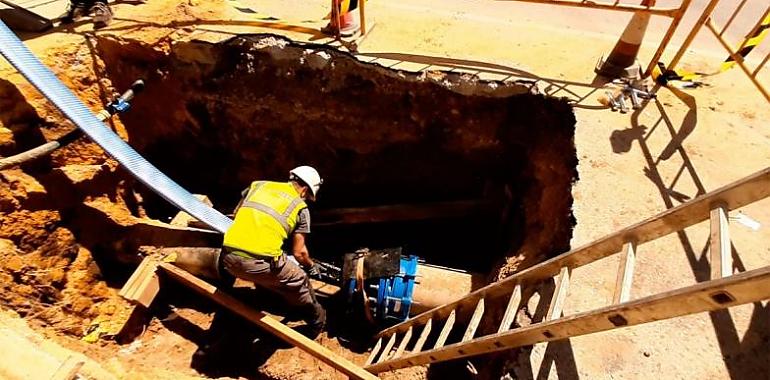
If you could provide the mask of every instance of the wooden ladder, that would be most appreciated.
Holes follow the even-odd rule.
[[[653,217],[517,273],[501,281],[491,284],[455,301],[436,308],[382,331],[374,338],[376,342],[364,368],[373,373],[450,360],[549,341],[557,340],[701,312],[720,309],[770,298],[770,266],[733,275],[732,254],[728,226],[728,212],[770,196],[770,167],[757,173],[661,213]],[[633,277],[637,246],[683,229],[707,219],[711,222],[711,280],[638,299],[632,299],[630,291]],[[565,317],[562,311],[567,294],[572,270],[618,253],[620,260],[612,304]],[[543,320],[525,327],[511,328],[522,299],[522,290],[553,280],[555,285],[548,312]],[[485,310],[491,305],[506,305],[502,315],[486,315]],[[487,331],[476,336],[482,320]]]

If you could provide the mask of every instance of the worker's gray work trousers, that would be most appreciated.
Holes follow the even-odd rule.
[[[278,294],[289,304],[299,309],[305,321],[310,324],[323,323],[322,306],[316,302],[311,294],[305,272],[297,265],[287,259],[284,254],[274,261],[270,259],[245,258],[231,253],[226,253],[223,259],[224,266],[228,272],[237,277],[252,282],[261,287]]]

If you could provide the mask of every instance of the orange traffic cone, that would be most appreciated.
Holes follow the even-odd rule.
[[[646,13],[636,12],[633,16],[620,38],[609,55],[600,59],[594,71],[601,75],[612,78],[623,77],[637,79],[641,77],[641,67],[636,60],[637,56],[649,22],[650,14]],[[654,6],[656,0],[643,0],[641,6]]]

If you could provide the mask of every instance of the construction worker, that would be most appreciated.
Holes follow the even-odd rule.
[[[308,335],[316,337],[325,326],[326,312],[316,299],[309,285],[308,275],[317,275],[319,268],[310,257],[305,241],[306,234],[310,233],[310,218],[306,200],[314,201],[322,183],[319,173],[311,166],[300,166],[290,171],[288,182],[255,181],[245,190],[235,213],[235,220],[224,236],[223,249],[223,264],[226,270],[236,277],[241,278],[276,293],[301,313],[309,328]],[[288,248],[303,269],[287,258],[284,248]]]
[[[62,16],[60,20],[62,24],[69,24],[81,18],[90,14],[93,17],[94,27],[99,28],[105,27],[112,21],[113,15],[111,10],[106,0],[70,0],[68,6],[66,13]]]
[[[339,29],[340,35],[344,37],[351,37],[360,31],[360,22],[358,9],[358,1],[364,1],[362,0],[332,0],[332,6],[336,6],[340,16],[341,24],[338,28],[337,21],[334,16],[333,18],[334,12],[332,12],[330,22],[323,28],[321,30],[324,34],[331,35],[336,35],[337,30]]]

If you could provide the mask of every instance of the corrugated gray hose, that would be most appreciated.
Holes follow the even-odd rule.
[[[50,70],[39,61],[4,23],[0,20],[0,53],[69,119],[87,135],[129,171],[132,175],[168,201],[221,233],[225,233],[232,223],[231,219],[197,199],[151,164],[106,126],[66,87],[62,84]]]

